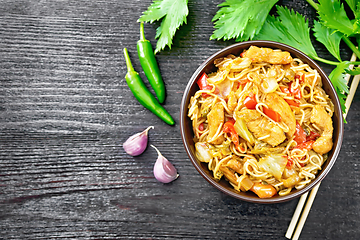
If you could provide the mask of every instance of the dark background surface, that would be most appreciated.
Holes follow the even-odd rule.
[[[212,41],[208,40],[213,31],[212,18],[223,0],[199,1],[189,0],[188,24],[180,28],[175,37],[173,46],[156,55],[167,89],[167,98],[164,106],[175,119],[175,126],[168,126],[136,101],[125,82],[126,68],[122,48],[128,47],[134,67],[146,81],[137,57],[136,42],[139,37],[139,25],[136,21],[150,4],[152,0],[92,0],[66,1],[0,0],[0,239],[55,239],[59,238],[88,239],[110,239],[114,238],[131,239],[283,239],[299,199],[280,204],[263,205],[244,202],[227,196],[215,189],[198,174],[188,158],[183,147],[179,127],[180,102],[186,85],[193,72],[209,55],[235,42]],[[335,165],[322,183],[301,235],[299,239],[358,239],[360,234],[360,186],[358,161],[360,150],[358,138],[360,118],[360,93],[358,90],[348,114],[342,149]],[[156,129],[149,131],[149,141],[159,149],[176,167],[181,177],[169,185],[156,182],[152,170],[158,154],[150,147],[140,157],[132,157],[123,152],[122,143],[131,135],[141,131],[152,124]],[[317,13],[304,1],[282,1],[278,3],[293,8],[308,17],[311,25]],[[146,37],[155,45],[154,37],[157,24],[145,24]],[[331,59],[321,44],[316,43],[315,47],[320,56]],[[350,59],[351,53],[347,47],[342,46],[342,59]],[[328,74],[333,67],[320,64]]]

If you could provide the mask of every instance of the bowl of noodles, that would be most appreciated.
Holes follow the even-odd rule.
[[[325,177],[332,167],[339,153],[343,137],[343,121],[340,103],[334,88],[324,71],[311,59],[300,51],[287,45],[269,41],[249,41],[235,44],[218,51],[201,64],[189,80],[182,99],[180,113],[180,128],[185,149],[191,161],[199,173],[213,186],[224,193],[241,200],[257,203],[277,203],[287,201],[298,197],[311,189]]]

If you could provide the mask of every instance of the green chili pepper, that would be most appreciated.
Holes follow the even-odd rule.
[[[126,62],[127,68],[127,73],[125,77],[127,83],[130,89],[136,98],[141,104],[152,112],[160,118],[165,122],[170,125],[174,125],[174,120],[168,112],[159,103],[151,92],[147,88],[137,72],[134,69],[131,62],[128,52],[126,48],[124,48],[124,54]]]
[[[154,90],[159,102],[163,103],[165,99],[165,86],[161,76],[160,72],[154,53],[152,46],[149,40],[145,39],[144,30],[144,24],[145,23],[141,22],[140,27],[140,39],[137,43],[137,49],[139,60],[143,69],[143,70],[151,85]]]

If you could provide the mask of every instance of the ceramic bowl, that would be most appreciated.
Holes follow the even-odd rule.
[[[284,202],[298,197],[315,187],[319,182],[323,180],[335,163],[341,147],[343,136],[343,119],[339,100],[331,82],[325,73],[315,62],[302,52],[294,48],[284,44],[268,41],[248,41],[235,44],[227,47],[213,54],[199,66],[190,79],[185,89],[181,104],[180,115],[180,126],[183,143],[190,160],[198,172],[213,186],[224,193],[238,199],[250,202],[267,204]],[[247,49],[252,45],[259,47],[266,47],[274,49],[280,49],[284,51],[288,51],[292,56],[300,59],[312,68],[317,70],[321,77],[323,82],[323,88],[330,97],[335,106],[334,114],[332,119],[334,128],[333,135],[333,140],[334,144],[332,150],[328,153],[329,157],[327,161],[323,164],[322,168],[318,173],[316,178],[304,188],[297,190],[293,189],[290,194],[283,196],[277,195],[271,198],[263,199],[260,198],[250,191],[246,192],[238,192],[223,178],[219,181],[214,180],[212,173],[208,168],[206,163],[201,163],[196,157],[194,143],[193,139],[194,135],[190,118],[187,116],[190,99],[199,89],[196,83],[203,73],[215,72],[217,70],[213,63],[215,59],[232,54],[238,57],[243,50]]]

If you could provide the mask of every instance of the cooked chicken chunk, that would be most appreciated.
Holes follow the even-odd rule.
[[[268,48],[260,48],[255,46],[251,46],[243,55],[243,57],[246,57],[251,59],[253,63],[266,62],[272,64],[287,64],[291,63],[293,59],[292,58],[289,52],[283,51],[273,51],[272,49]]]
[[[237,98],[234,91],[231,91],[229,95],[228,94],[228,99],[227,106],[230,111],[234,111],[237,105]]]
[[[214,144],[220,144],[224,141],[224,137],[221,135],[220,137],[213,139],[215,136],[220,126],[220,125],[224,123],[224,106],[221,104],[223,103],[217,102],[207,116],[208,123],[209,129],[209,133],[207,137],[207,142]]]
[[[311,116],[310,121],[318,126],[322,132],[320,137],[314,142],[313,146],[313,150],[318,153],[320,154],[324,154],[330,151],[333,145],[332,137],[333,129],[332,119],[322,106],[318,105],[316,105],[313,109],[311,113]]]
[[[283,51],[273,51],[268,55],[268,59],[267,62],[271,64],[290,64],[293,60],[289,52]]]
[[[286,101],[278,95],[274,93],[271,93],[267,95],[265,102],[268,106],[271,109],[276,112],[280,114],[281,118],[281,122],[282,121],[288,126],[289,130],[286,134],[290,139],[294,134],[296,129],[296,122],[295,115]]]
[[[243,166],[241,162],[235,158],[230,159],[227,163],[226,166],[232,169],[236,172],[240,174],[243,174],[244,172]]]
[[[268,58],[268,56],[273,50],[269,48],[260,48],[255,46],[251,46],[245,53],[244,51],[243,57],[245,57],[250,58],[253,63],[266,62],[267,62]]]
[[[286,138],[284,133],[282,129],[272,122],[266,118],[261,115],[260,113],[255,110],[244,109],[236,113],[236,118],[244,118],[244,119],[249,130],[253,133],[256,138],[258,138],[274,147],[283,142]]]
[[[220,170],[224,175],[227,179],[227,180],[236,185],[238,184],[236,174],[235,176],[235,171],[227,167],[222,165],[219,169],[220,169]]]

